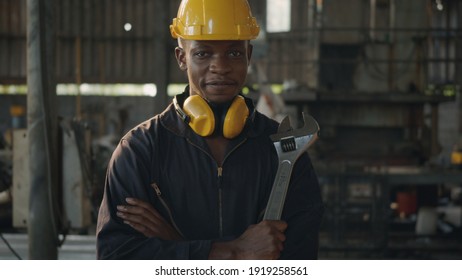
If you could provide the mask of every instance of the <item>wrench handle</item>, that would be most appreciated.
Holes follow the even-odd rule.
[[[281,162],[280,161],[277,171],[275,179],[263,219],[264,220],[280,220],[285,201],[286,196],[288,188],[293,167],[292,161],[285,160]]]

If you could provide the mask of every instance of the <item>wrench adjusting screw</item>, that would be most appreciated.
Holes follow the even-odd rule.
[[[288,152],[293,151],[297,148],[296,147],[295,137],[291,136],[292,137],[287,137],[280,140],[281,144],[281,149],[282,147],[283,152]]]

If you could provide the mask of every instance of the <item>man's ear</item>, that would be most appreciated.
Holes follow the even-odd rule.
[[[180,70],[185,71],[187,70],[187,67],[185,55],[185,51],[180,47],[176,47],[175,50],[175,56],[180,69]]]
[[[251,55],[252,57],[253,46],[252,44],[248,43],[247,52],[247,56],[248,62],[250,65]]]

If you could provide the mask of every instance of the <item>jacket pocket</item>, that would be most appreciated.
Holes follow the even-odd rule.
[[[151,185],[155,191],[158,198],[162,205],[165,209],[166,210],[169,217],[170,222],[177,232],[184,238],[184,236],[183,234],[175,222],[173,218],[171,210],[169,206],[165,200],[162,196],[162,193],[160,189],[156,183],[154,181]]]

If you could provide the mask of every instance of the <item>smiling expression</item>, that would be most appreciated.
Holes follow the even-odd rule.
[[[218,104],[231,101],[241,90],[244,85],[247,74],[247,68],[251,57],[252,47],[248,41],[202,41],[184,40],[179,47],[175,49],[175,53],[180,69],[187,72],[190,88],[190,95],[197,94],[201,96],[209,102]]]

